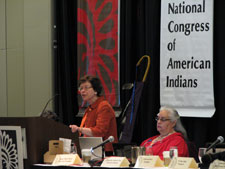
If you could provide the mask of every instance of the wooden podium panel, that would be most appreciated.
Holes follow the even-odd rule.
[[[58,140],[60,137],[72,139],[76,144],[78,149],[78,153],[80,156],[80,150],[78,138],[78,133],[72,133],[69,127],[59,122],[54,121],[54,120],[41,117],[1,117],[0,120],[0,125],[3,126],[21,126],[21,128],[25,128],[26,130],[27,153],[27,159],[24,159],[24,167],[25,169],[29,169],[30,168],[32,164],[43,163],[43,157],[44,153],[48,151],[48,146],[49,140]]]

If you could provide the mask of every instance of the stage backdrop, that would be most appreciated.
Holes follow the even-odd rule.
[[[181,116],[202,117],[210,117],[215,113],[214,103],[213,80],[213,0],[191,0],[187,1],[179,0],[163,0],[161,3],[161,37],[160,60],[160,105],[168,105],[176,108]]]
[[[118,0],[78,0],[77,17],[77,54],[78,80],[84,75],[88,74],[90,75],[94,75],[100,78],[103,88],[103,93],[106,97],[109,102],[115,107],[120,107],[119,94],[119,57],[118,53],[119,47],[118,36],[119,38],[118,19],[119,15]],[[79,103],[81,106],[81,99],[79,99]]]

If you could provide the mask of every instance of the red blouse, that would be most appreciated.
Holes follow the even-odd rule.
[[[146,154],[153,153],[153,155],[159,155],[160,158],[163,159],[163,151],[169,151],[170,149],[170,147],[175,146],[178,148],[178,156],[183,157],[187,157],[189,156],[188,147],[184,139],[182,134],[177,132],[176,132],[164,138],[163,140],[159,141],[156,142],[151,145],[151,143],[154,139],[158,137],[159,135],[151,137],[147,139],[141,143],[141,146],[144,146],[146,149]]]

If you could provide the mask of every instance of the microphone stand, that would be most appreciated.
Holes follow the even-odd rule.
[[[57,96],[59,96],[59,94],[55,94],[54,96],[49,99],[42,111],[40,115],[44,115],[43,114],[45,111],[47,107],[50,102],[51,101]]]
[[[102,162],[104,159],[104,153],[105,155],[104,150],[104,145],[102,145]]]
[[[134,84],[132,83],[127,83],[122,86],[122,90],[129,90],[133,88]],[[127,109],[130,104],[130,98],[126,105],[124,109],[121,113],[123,119],[125,112],[126,114]]]
[[[124,109],[121,114],[121,121],[119,121],[120,125],[123,124],[124,118],[126,114],[127,108],[128,108],[130,104],[130,100],[129,100],[126,105]],[[119,139],[121,139],[123,134],[123,129],[120,131],[118,132],[120,132],[119,135]]]

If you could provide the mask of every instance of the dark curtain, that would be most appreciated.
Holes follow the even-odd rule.
[[[76,118],[75,116],[77,112],[78,108],[77,99],[77,90],[76,77],[77,71],[76,67],[77,63],[76,54],[76,1],[72,0],[56,0],[54,8],[54,23],[55,27],[53,27],[55,48],[54,49],[54,56],[55,66],[54,70],[55,76],[54,74],[55,86],[55,93],[58,93],[60,96],[55,105],[55,110],[59,117],[61,122],[67,125],[71,124],[76,122]]]
[[[156,124],[154,118],[159,108],[159,51],[160,40],[159,42],[160,10],[160,1],[157,0],[153,1],[146,0],[132,1],[127,0],[125,1],[121,1],[121,38],[120,42],[121,46],[120,48],[121,70],[121,84],[134,81],[136,77],[135,76],[135,70],[136,64],[140,58],[144,55],[149,55],[151,59],[151,63],[149,72],[143,88],[142,95],[139,106],[139,109],[137,113],[136,122],[133,135],[133,142],[139,144],[148,137],[156,134]],[[140,80],[142,79],[146,68],[145,60],[143,60],[140,65],[137,74],[137,79]],[[121,100],[121,104],[124,99],[127,94],[122,91]]]
[[[120,19],[120,82],[121,86],[125,83],[134,82],[135,78],[135,69],[137,61],[144,55],[149,55],[151,58],[151,64],[148,76],[144,86],[135,125],[132,142],[139,144],[145,139],[156,134],[156,122],[154,118],[158,112],[160,107],[160,84],[159,80],[160,58],[160,8],[161,2],[158,0],[121,0]],[[63,122],[66,124],[76,121],[75,115],[77,114],[76,79],[76,15],[76,1],[66,0],[58,0],[56,6],[58,46],[56,60],[56,89],[62,95],[58,105],[57,109]],[[225,136],[225,124],[223,121],[225,118],[225,63],[225,34],[224,30],[225,26],[225,0],[216,0],[214,3],[214,52],[213,56],[214,64],[214,91],[216,112],[212,118],[200,118],[182,117],[181,119],[187,131],[190,141],[193,141],[197,147],[205,146],[205,143],[214,141],[220,135]],[[121,91],[121,107],[123,109],[130,98],[131,91]],[[137,72],[137,78],[142,78],[146,68],[146,64],[144,60]]]

